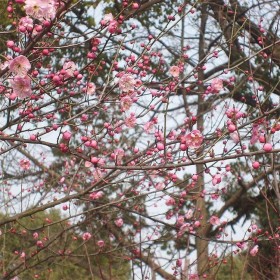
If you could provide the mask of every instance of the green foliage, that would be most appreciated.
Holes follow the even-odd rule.
[[[114,275],[114,279],[128,279],[130,270],[129,265],[122,260],[114,259],[100,253],[93,239],[85,243],[78,232],[72,229],[68,222],[64,220],[58,210],[52,210],[48,212],[40,212],[33,216],[21,219],[8,228],[2,229],[2,234],[0,239],[1,261],[2,270],[11,272],[11,276],[19,275],[20,279],[33,279],[37,274],[42,279],[64,280],[71,279],[92,279],[93,275],[95,279],[101,279],[110,275]],[[43,241],[44,247],[37,246],[36,241]],[[33,236],[35,231],[39,236],[37,240]],[[25,252],[25,258],[20,256]],[[5,215],[1,215],[2,220]]]
[[[228,256],[226,259],[225,257],[226,263],[221,263],[218,268],[216,275],[216,280],[241,280],[239,279],[248,280],[252,280],[254,279],[251,274],[248,273],[247,268],[247,261],[246,256],[240,255],[234,257]]]

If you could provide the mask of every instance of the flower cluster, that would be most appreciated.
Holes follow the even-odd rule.
[[[186,150],[187,148],[196,149],[197,149],[202,145],[204,137],[203,137],[202,133],[198,130],[194,130],[189,133],[181,138],[181,150]]]
[[[30,78],[27,74],[30,69],[31,69],[31,65],[29,61],[25,56],[21,55],[17,57],[10,61],[9,67],[11,72],[15,75],[11,82],[11,86],[13,90],[13,94],[17,97],[21,98],[22,99],[28,97],[32,95],[31,83],[31,79]]]
[[[36,19],[41,20],[51,20],[55,17],[56,11],[56,9],[55,0],[26,0],[24,8],[27,15]]]

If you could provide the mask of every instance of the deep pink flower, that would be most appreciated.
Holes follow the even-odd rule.
[[[189,148],[197,149],[198,148],[202,145],[203,141],[203,136],[199,130],[194,130],[192,131],[184,137],[183,137],[182,141],[183,139],[185,143],[182,144],[185,144]]]
[[[30,69],[31,69],[31,65],[29,61],[25,56],[21,55],[17,57],[10,61],[10,66],[9,64],[10,70],[11,72],[17,76],[21,77],[25,77]]]
[[[215,93],[219,93],[220,91],[223,87],[223,80],[219,79],[220,78],[216,78],[214,79],[213,79],[211,84],[212,92]]]
[[[118,83],[121,90],[121,91],[126,93],[129,92],[133,91],[136,83],[136,81],[132,75],[130,74],[123,74],[121,78],[120,78]]]
[[[179,77],[180,72],[180,68],[177,66],[171,66],[169,70],[169,72],[171,75],[172,76],[176,78],[177,77]]]
[[[22,99],[28,97],[32,95],[31,84],[31,79],[27,76],[23,77],[17,76],[11,81],[12,90],[13,88],[13,93],[17,95],[18,97]]]

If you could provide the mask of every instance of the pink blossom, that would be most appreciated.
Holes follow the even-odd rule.
[[[104,176],[102,172],[99,168],[96,168],[93,173],[93,176],[96,181],[99,180]],[[97,162],[100,164],[101,164],[101,162]]]
[[[213,176],[212,181],[213,186],[214,186],[220,183],[222,178],[220,174],[217,174]]]
[[[31,84],[31,79],[27,76],[23,77],[17,76],[16,75],[12,81],[11,80],[11,84],[13,91],[13,93],[17,96],[22,99],[28,97],[29,97],[32,95]]]
[[[171,197],[170,197],[166,200],[165,204],[168,206],[176,205],[175,204],[175,199]]]
[[[24,170],[29,170],[30,169],[30,165],[31,165],[29,160],[27,159],[21,159],[19,163],[21,168]]]
[[[112,14],[113,13],[108,13],[107,15],[106,13],[101,21],[101,24],[104,25],[105,25],[110,22],[114,20],[114,18]]]
[[[120,164],[125,154],[123,149],[119,148],[117,149],[115,149],[113,154],[112,155],[117,164]]]
[[[70,140],[72,136],[71,132],[67,131],[64,131],[66,132],[63,132],[63,139],[67,141],[69,141]]]
[[[250,255],[252,256],[256,256],[257,255],[259,246],[257,245],[255,245],[250,251]]]
[[[198,274],[190,274],[189,276],[189,280],[199,280],[199,278]]]
[[[24,253],[23,251],[20,255],[21,260],[22,259],[25,259],[26,255],[25,251]]]
[[[242,116],[243,118],[243,113],[238,110],[239,109],[233,108],[231,108],[227,110],[226,113],[226,114],[228,118],[237,120],[241,118]]]
[[[191,219],[193,216],[193,210],[191,209],[189,209],[185,215],[186,220],[187,219]]]
[[[55,1],[53,0],[26,0],[25,3],[24,9],[25,9],[26,14],[36,19],[40,20],[49,19],[53,19],[55,16],[56,10]]]
[[[176,261],[176,265],[177,267],[181,267],[182,265],[182,259],[177,259]]]
[[[89,161],[85,161],[84,167],[85,166],[87,168],[91,167],[92,165],[93,164]]]
[[[44,247],[44,245],[43,241],[39,240],[36,242],[37,247],[42,248]]]
[[[190,224],[188,223],[184,223],[180,228],[178,234],[178,236],[182,236],[184,233],[189,231],[190,229]]]
[[[119,218],[115,220],[115,225],[118,227],[122,227],[124,222],[123,223],[123,219],[121,218]]]
[[[96,241],[98,242],[96,243],[98,247],[102,248],[103,246],[104,248],[105,242],[102,240],[98,240],[100,241]]]
[[[216,226],[220,225],[220,219],[216,216],[212,215],[214,216],[211,216],[209,222],[210,220],[210,224],[214,226],[214,225],[218,225]]]
[[[239,132],[234,131],[233,133],[230,133],[230,136],[233,141],[233,142],[237,144],[240,140],[238,133]]]
[[[85,232],[82,236],[82,238],[84,241],[88,241],[92,236],[89,232]]]
[[[179,77],[180,72],[180,68],[177,66],[171,66],[169,71],[170,75],[176,78]]]
[[[96,85],[93,83],[91,82],[87,84],[86,91],[87,94],[90,95],[94,94],[96,91]]]
[[[33,19],[27,16],[26,17],[22,17],[19,22],[18,29],[19,31],[23,33],[27,33],[28,31],[32,31],[33,27],[34,27],[33,23]]]
[[[11,72],[16,75],[20,77],[24,77],[26,76],[28,71],[31,69],[31,65],[29,61],[26,56],[21,55],[17,57],[10,61],[10,66],[9,64],[10,70]]]
[[[38,239],[39,235],[37,232],[34,232],[33,234],[33,238],[36,239]]]
[[[66,78],[73,77],[74,77],[74,72],[75,72],[77,68],[76,64],[72,61],[67,61],[69,62],[65,62],[63,66],[63,70],[65,71],[65,76]]]
[[[266,152],[271,152],[273,148],[272,144],[270,143],[265,143],[263,147],[263,150]]]
[[[111,20],[108,26],[108,29],[109,33],[113,34],[116,33],[117,33],[118,29],[118,22],[115,20]]]
[[[98,192],[94,192],[89,195],[90,199],[95,200],[97,200],[103,197],[104,193],[101,191],[96,191]]]
[[[179,215],[177,219],[177,223],[180,227],[184,222],[184,216],[180,215]]]
[[[211,84],[212,92],[215,93],[219,93],[220,91],[223,87],[223,80],[219,79],[220,78],[216,78],[214,79],[213,79]]]
[[[165,184],[162,182],[158,182],[160,183],[156,183],[155,188],[159,191],[163,190],[165,188]]]
[[[259,140],[259,125],[253,125],[252,134],[251,141],[250,139],[250,144],[253,145]]]
[[[246,243],[241,242],[237,242],[236,244],[238,248],[243,249],[241,250],[245,249],[246,245]]]
[[[62,206],[62,208],[65,212],[66,211],[69,209],[68,204],[67,206],[66,204]]]
[[[133,103],[133,101],[131,97],[129,96],[123,96],[125,97],[121,97],[120,102],[122,111],[126,111],[130,109],[130,108]]]
[[[194,130],[188,134],[184,137],[181,139],[186,143],[182,143],[182,144],[186,144],[187,147],[195,149],[199,148],[203,142],[203,136],[199,130]]]
[[[130,74],[123,74],[121,78],[120,78],[118,83],[120,88],[122,92],[129,92],[133,91],[136,83],[136,81],[132,75]]]
[[[131,113],[130,116],[125,119],[125,125],[130,128],[133,128],[135,126],[136,122],[136,118],[134,113]]]
[[[144,129],[146,133],[151,133],[154,128],[154,122],[150,121],[152,122],[148,122],[144,125]]]

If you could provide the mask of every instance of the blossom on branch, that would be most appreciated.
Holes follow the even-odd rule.
[[[73,77],[74,77],[74,73],[77,69],[77,68],[76,64],[72,61],[67,61],[69,62],[65,62],[63,66],[63,68],[65,75],[66,78]]]
[[[87,95],[93,95],[96,91],[96,85],[93,83],[91,82],[87,84],[86,91]]]
[[[250,255],[252,256],[256,256],[258,252],[258,245],[255,245],[250,251]]]
[[[20,76],[15,76],[13,80],[12,79],[11,84],[13,91],[13,93],[18,97],[22,99],[29,97],[32,95],[31,83],[31,79],[27,76],[22,77]]]
[[[179,77],[180,72],[180,68],[177,66],[171,66],[169,71],[170,75],[174,77],[175,78]]]
[[[212,92],[215,93],[219,93],[220,91],[221,89],[222,91],[223,85],[223,80],[219,79],[220,78],[216,78],[214,79],[213,79],[211,84]]]
[[[24,8],[27,15],[39,20],[43,20],[46,19],[46,20],[54,18],[56,13],[55,1],[53,0],[26,0]]]
[[[33,19],[27,16],[26,17],[22,17],[19,22],[18,28],[19,32],[26,33],[29,31],[29,32],[33,30],[34,26],[33,21]]]
[[[22,170],[29,170],[30,169],[30,165],[31,165],[29,160],[27,159],[21,159],[19,163]]]
[[[182,142],[184,142],[184,143],[188,148],[197,149],[202,145],[203,141],[203,137],[202,133],[198,130],[194,130],[192,131],[184,137],[182,138]]]
[[[31,69],[31,65],[29,61],[26,56],[21,55],[17,57],[10,61],[10,66],[9,64],[10,70],[11,72],[17,76],[21,77],[25,77],[30,69]]]
[[[119,80],[118,85],[119,83],[119,89],[120,87],[121,91],[127,93],[133,91],[136,84],[136,80],[134,78],[131,74],[123,74]]]

